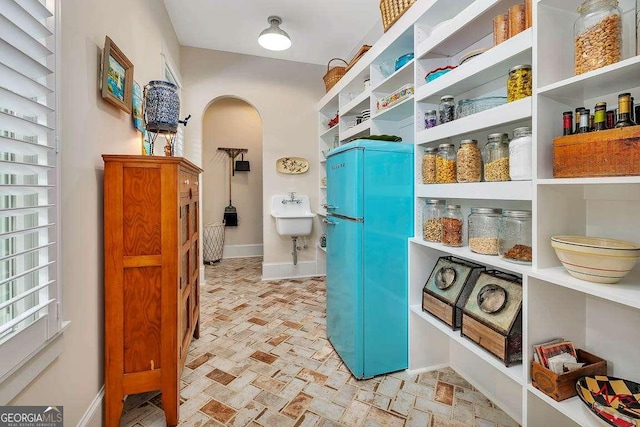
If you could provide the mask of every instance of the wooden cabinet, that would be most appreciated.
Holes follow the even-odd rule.
[[[117,155],[103,155],[105,165],[104,188],[105,366],[105,427],[118,426],[121,417],[124,396],[154,390],[161,390],[167,425],[177,425],[179,420],[179,379],[192,337],[199,338],[199,188],[199,174],[203,171],[184,158]]]

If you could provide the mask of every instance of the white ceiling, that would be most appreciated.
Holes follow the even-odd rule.
[[[382,34],[382,28],[378,0],[188,0],[163,0],[181,45],[325,65],[331,58],[338,57],[349,61],[362,44],[372,44],[367,40],[363,41],[364,37],[372,32]],[[284,52],[274,52],[266,50],[257,44],[258,34],[269,26],[267,19],[270,15],[280,16],[283,21],[280,27],[289,34],[292,40],[292,47]]]

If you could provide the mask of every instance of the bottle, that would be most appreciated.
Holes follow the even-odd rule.
[[[479,182],[481,179],[481,171],[482,167],[481,152],[477,145],[477,141],[472,139],[466,139],[461,142],[460,148],[457,153],[457,182],[461,183],[470,182]]]
[[[606,128],[608,129],[612,129],[615,127],[616,115],[615,110],[608,110],[606,113]]]
[[[631,120],[630,111],[631,101],[631,97],[630,93],[623,93],[618,96],[618,120],[615,125],[615,128],[630,126],[635,126],[635,123]]]
[[[586,133],[590,132],[590,127],[589,123],[590,115],[590,110],[588,109],[583,109],[580,113],[580,123],[578,133]]]
[[[574,133],[579,133],[580,123],[580,115],[584,107],[577,107],[575,110],[575,128]]]
[[[511,180],[528,180],[532,179],[532,132],[531,127],[520,127],[513,130],[513,138],[509,144],[509,173]]]
[[[565,136],[573,134],[573,113],[572,111],[568,111],[563,113],[563,136]]]
[[[463,244],[463,226],[464,222],[460,207],[460,205],[447,205],[443,215],[442,221],[443,225],[442,230],[442,244],[446,246],[461,247]]]
[[[598,102],[595,107],[594,124],[594,131],[599,131],[606,130],[607,126],[606,121],[606,102]]]

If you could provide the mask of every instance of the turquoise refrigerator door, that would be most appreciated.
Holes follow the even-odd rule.
[[[350,218],[363,218],[362,189],[362,176],[363,148],[356,147],[329,156],[327,160],[327,200],[326,209],[328,213],[334,214]]]

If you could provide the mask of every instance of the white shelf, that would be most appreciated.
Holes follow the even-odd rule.
[[[435,104],[439,102],[441,96],[446,95],[457,96],[470,90],[501,77],[506,81],[509,69],[514,66],[522,64],[530,64],[532,60],[532,29],[528,29],[473,59],[431,82],[424,84],[417,89],[415,97],[418,102],[424,101]]]
[[[331,136],[333,136],[338,133],[339,125],[339,123],[330,128],[321,132],[320,135],[321,138],[325,138]]]
[[[363,92],[345,105],[340,113],[340,117],[351,115],[357,115],[361,113],[363,109],[369,109],[370,101],[369,102],[371,92],[367,90]]]
[[[321,165],[322,164],[326,163],[327,160],[325,159],[321,159],[323,160],[320,160]]]
[[[381,111],[372,116],[373,119],[386,120],[393,120],[398,121],[410,117],[414,114],[414,107],[413,96],[410,96],[396,104]]]
[[[352,128],[348,129],[340,134],[340,141],[344,141],[355,137],[369,135],[370,131],[371,121],[367,120]]]
[[[423,312],[421,305],[413,305],[409,307],[412,312],[445,334],[450,338],[469,350],[480,358],[518,384],[524,385],[523,365],[519,364],[510,367],[506,367],[503,362],[470,340],[461,336],[459,331],[453,331],[450,327],[440,320],[427,313]]]
[[[326,186],[320,186],[320,189],[324,189],[323,190],[327,188]]]
[[[456,199],[500,200],[521,200],[528,201],[532,200],[533,188],[532,181],[507,181],[503,182],[488,182],[466,183],[434,184],[416,184],[415,191],[417,197]]]
[[[414,69],[415,59],[413,59],[399,69],[394,72],[378,85],[372,89],[372,92],[381,93],[390,93],[409,83],[413,83],[414,77]]]
[[[640,176],[623,176],[621,177],[610,177],[588,178],[563,178],[541,179],[536,180],[537,184],[546,186],[557,185],[591,185],[614,184],[640,184]]]
[[[512,263],[505,261],[499,256],[494,256],[478,254],[471,251],[468,246],[460,247],[449,247],[438,243],[434,243],[425,241],[421,238],[412,238],[408,240],[415,244],[430,248],[439,251],[448,253],[457,257],[465,259],[498,269],[503,270],[522,275],[530,274],[532,270],[530,265]]]
[[[640,56],[633,57],[577,76],[572,77],[538,88],[538,94],[560,101],[577,105],[576,101],[580,100],[591,99],[614,93],[620,93],[639,85],[640,65]]]
[[[532,118],[532,97],[519,100],[509,103],[487,110],[427,129],[417,132],[416,143],[420,144],[438,141],[448,138],[485,130]]]
[[[600,298],[638,309],[640,309],[640,270],[637,266],[625,277],[619,282],[615,284],[604,284],[594,283],[575,278],[568,273],[563,266],[532,270],[529,274],[533,277],[547,282],[551,285],[557,285]]]
[[[325,247],[321,247],[318,243],[317,248],[326,253],[326,249]]]
[[[579,425],[584,427],[591,426],[605,426],[606,424],[600,422],[595,414],[591,414],[587,408],[577,396],[558,402],[548,396],[536,388],[530,383],[527,388],[529,392],[536,396],[555,409]]]

